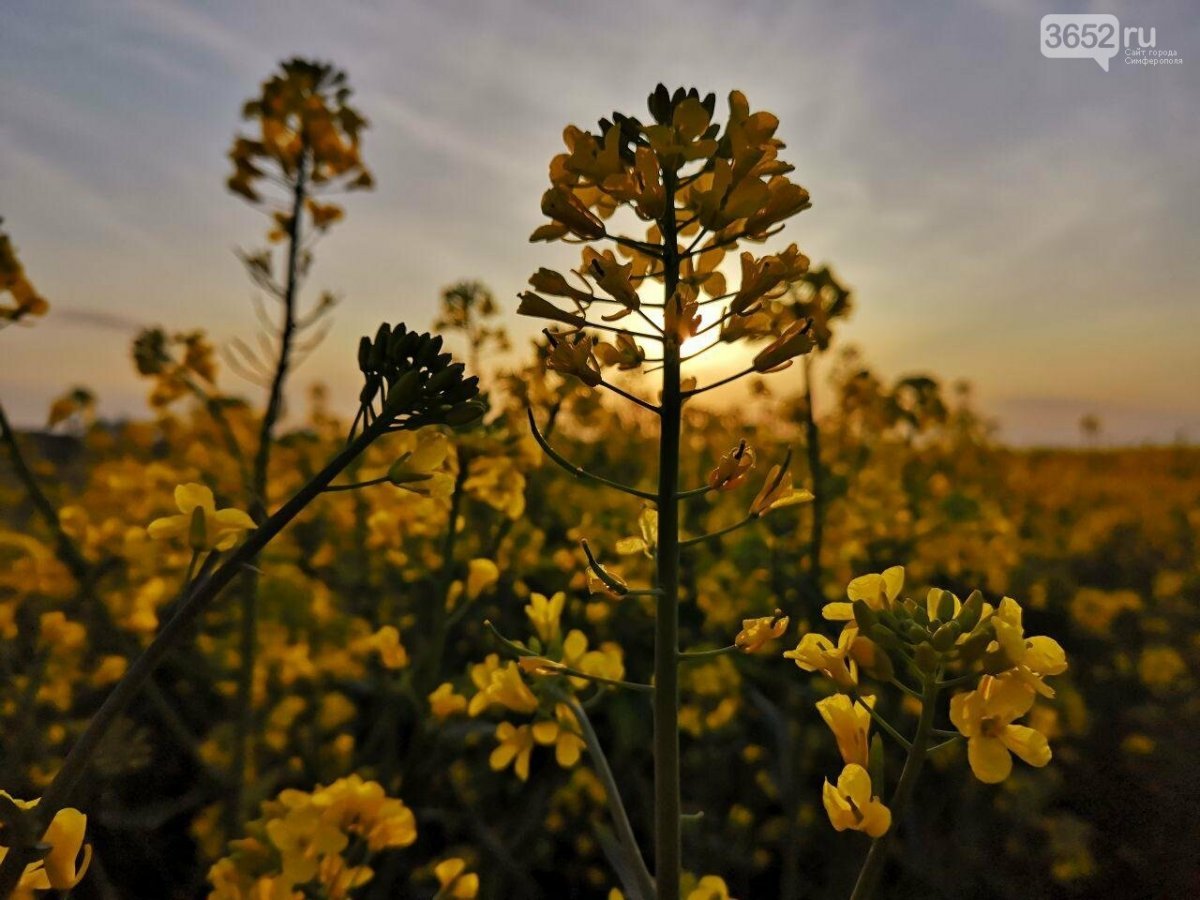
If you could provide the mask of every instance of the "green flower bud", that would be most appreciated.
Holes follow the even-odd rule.
[[[948,622],[954,617],[955,613],[954,607],[955,603],[955,597],[951,592],[942,590],[936,606],[936,616],[943,622]]]
[[[955,620],[961,626],[963,633],[969,633],[974,630],[981,617],[983,604],[983,595],[977,590],[972,592],[963,605]]]
[[[927,642],[922,642],[915,647],[915,661],[918,668],[927,675],[936,671],[939,662],[939,655],[932,645]]]
[[[853,609],[854,619],[861,631],[865,632],[869,632],[872,626],[876,624],[879,620],[874,610],[862,599],[856,599],[853,603]]]
[[[941,652],[947,652],[953,648],[960,633],[957,623],[949,622],[940,626],[934,634],[931,640],[934,648]]]

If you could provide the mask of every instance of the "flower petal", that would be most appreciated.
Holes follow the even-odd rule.
[[[1004,781],[1011,773],[1012,761],[1009,751],[999,739],[981,736],[969,738],[968,745],[968,759],[972,770],[980,781],[991,784]]]

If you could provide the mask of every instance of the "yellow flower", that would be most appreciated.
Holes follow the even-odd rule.
[[[816,633],[809,633],[804,635],[795,649],[784,653],[784,657],[794,660],[797,666],[805,671],[818,671],[835,682],[840,688],[853,688],[857,683],[857,665],[848,655],[853,639],[857,634],[857,629],[851,627],[844,629],[836,646],[826,636]]]
[[[393,626],[388,625],[382,627],[374,634],[367,639],[367,646],[378,653],[380,660],[386,669],[400,669],[408,666],[409,658],[405,648],[401,641],[399,631]]]
[[[798,490],[793,487],[791,472],[782,472],[780,465],[775,465],[770,470],[762,488],[752,503],[749,511],[751,516],[760,517],[773,510],[797,504],[811,502],[815,497],[809,490]]]
[[[530,598],[530,603],[525,607],[525,611],[542,643],[546,645],[552,644],[561,637],[560,620],[566,598],[564,592],[556,592],[552,597],[548,598],[542,594],[534,592]]]
[[[699,880],[697,887],[688,893],[687,900],[731,900],[727,884],[720,876],[706,875]]]
[[[475,558],[468,563],[468,572],[466,580],[466,597],[472,601],[476,599],[485,591],[491,588],[499,579],[499,569],[494,561],[484,558]]]
[[[873,795],[870,777],[865,768],[857,764],[847,764],[838,778],[836,787],[826,779],[823,788],[823,802],[831,823],[837,831],[854,830],[861,831],[873,838],[878,838],[887,832],[891,824],[891,812],[878,797]]]
[[[983,676],[978,689],[953,696],[950,705],[950,720],[968,740],[968,759],[975,776],[985,783],[1000,783],[1011,773],[1012,762],[1010,753],[1014,753],[1027,763],[1036,767],[1043,767],[1051,760],[1051,751],[1046,737],[1035,729],[1013,723],[1031,709],[1036,693],[1025,681],[1011,674],[999,677]]]
[[[479,879],[478,874],[466,872],[466,862],[460,858],[454,857],[439,862],[434,869],[434,873],[439,883],[440,887],[437,897],[455,900],[470,900],[478,895]]]
[[[459,713],[466,712],[468,704],[466,698],[456,693],[452,684],[448,682],[442,684],[434,691],[427,696],[431,712],[435,718],[442,720]]]
[[[1156,690],[1169,687],[1187,673],[1187,665],[1183,658],[1173,647],[1162,645],[1145,647],[1138,662],[1138,676],[1146,686]]]
[[[1067,670],[1068,664],[1064,650],[1054,639],[1044,636],[1025,637],[1022,622],[1022,611],[1020,606],[1013,598],[1004,597],[991,620],[995,630],[996,643],[1005,660],[1015,668],[1015,675],[1043,696],[1054,697],[1054,690],[1044,683],[1044,676],[1057,675]]]
[[[84,844],[87,817],[76,808],[64,808],[56,813],[41,840],[50,848],[43,858],[27,866],[18,883],[18,896],[30,896],[33,890],[44,891],[48,890],[69,891],[81,881],[90,863],[92,847]],[[37,806],[38,800],[26,801],[15,798],[0,789],[0,796],[10,801],[22,810],[32,810]],[[9,848],[0,845],[0,862],[7,855]],[[83,859],[78,860],[82,849]]]
[[[868,766],[870,714],[864,706],[843,694],[836,694],[818,701],[816,707],[822,718],[834,734],[839,750],[845,764],[854,764],[864,767]],[[865,697],[862,702],[873,708],[876,697]]]
[[[764,647],[769,641],[781,637],[785,632],[789,623],[789,617],[781,615],[781,611],[776,610],[774,615],[743,620],[742,629],[735,639],[735,645],[745,653],[755,653]]]
[[[490,705],[497,704],[519,713],[529,714],[535,711],[539,705],[537,699],[521,677],[519,663],[511,662],[503,667],[497,668],[490,672],[487,682],[477,697],[472,699],[470,714],[475,715]],[[483,696],[482,705],[477,707],[475,700]]]
[[[902,591],[904,580],[904,568],[900,566],[893,566],[878,574],[869,574],[856,577],[848,584],[847,591],[848,601],[833,602],[825,605],[821,613],[828,621],[854,621],[853,601],[861,599],[875,610],[888,610]]]
[[[752,365],[755,371],[762,373],[771,373],[780,371],[790,366],[794,358],[809,353],[816,345],[814,339],[810,336],[811,320],[805,319],[791,323],[784,331],[753,358]]]
[[[168,539],[183,536],[198,542],[198,549],[228,550],[236,544],[242,532],[254,529],[256,524],[245,512],[232,508],[217,510],[212,490],[202,484],[188,483],[176,487],[174,494],[175,501],[180,511],[179,515],[160,518],[151,522],[147,530],[152,539]],[[193,533],[193,521],[201,523],[199,536]]]
[[[557,764],[564,768],[571,768],[578,762],[586,745],[580,735],[580,728],[575,716],[569,707],[564,704],[557,704],[555,712],[556,721],[543,720],[533,724],[532,731],[535,742],[544,746],[554,745]]]
[[[443,472],[438,471],[443,465],[450,451],[450,444],[445,436],[431,431],[423,430],[413,434],[410,439],[415,446],[402,452],[389,468],[387,478],[390,483],[410,492],[427,496],[439,496],[449,493],[451,479]]]
[[[726,453],[708,476],[708,485],[712,490],[727,491],[735,489],[744,483],[755,464],[755,452],[743,441],[736,447]]]
[[[527,781],[529,774],[530,760],[534,744],[534,737],[530,725],[515,726],[506,721],[498,724],[495,735],[500,744],[490,753],[489,766],[494,771],[500,771],[512,764],[517,777],[522,781]]]

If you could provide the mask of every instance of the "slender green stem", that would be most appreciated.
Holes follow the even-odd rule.
[[[746,369],[733,374],[707,385],[684,392],[683,397],[689,398],[712,390],[733,382],[750,374],[756,370],[752,367]]]
[[[584,708],[576,699],[572,698],[567,703],[580,725],[582,735],[593,761],[593,766],[604,787],[619,842],[626,852],[627,861],[637,882],[636,887],[641,896],[639,900],[651,900],[654,896],[654,883],[639,847],[617,785],[601,743]]]
[[[731,644],[720,648],[694,651],[681,651],[678,655],[680,662],[690,662],[713,658],[737,652],[739,649],[736,644]]]
[[[735,523],[710,533],[685,539],[680,541],[680,547],[685,548],[693,546],[722,536],[737,530],[756,521],[760,517],[755,515],[750,515]]]
[[[657,500],[659,495],[651,492],[645,491],[611,480],[587,471],[575,465],[563,457],[553,449],[538,428],[531,408],[527,408],[527,414],[532,434],[536,441],[549,458],[562,468],[577,477],[587,479],[627,494],[651,501]]]
[[[868,712],[870,716],[881,728],[907,751],[911,751],[913,745],[910,741],[901,735],[899,731],[884,719],[882,715],[876,712],[870,704],[866,703],[864,699],[859,695],[855,693],[854,700]]]
[[[874,896],[886,865],[891,839],[899,824],[899,817],[911,797],[929,749],[929,739],[933,729],[939,687],[936,675],[926,677],[922,693],[922,708],[917,728],[898,782],[888,805],[892,815],[892,826],[884,835],[874,840],[858,877],[850,900],[869,900]]]
[[[384,475],[377,478],[371,479],[365,481],[339,485],[332,485],[324,489],[327,493],[331,492],[350,491],[381,484],[388,482],[390,479],[388,475]]]
[[[64,762],[33,811],[35,826],[32,830],[40,835],[58,811],[65,807],[108,731],[139,694],[154,671],[176,645],[188,638],[196,621],[218,596],[279,532],[321,493],[322,489],[386,430],[387,422],[379,420],[339,453],[293,497],[263,523],[212,573],[204,573],[186,594],[176,611],[109,694],[72,747]],[[0,864],[0,900],[11,895],[27,865],[38,858],[36,849],[13,847]]]
[[[681,820],[680,747],[678,713],[679,693],[678,600],[680,553],[679,530],[679,461],[683,396],[680,387],[680,345],[670,334],[663,339],[662,400],[660,412],[657,554],[657,587],[661,592],[656,603],[654,667],[655,870],[658,900],[679,900],[682,862]],[[666,204],[661,226],[663,238],[664,303],[671,303],[679,281],[680,260],[678,252],[675,201],[677,173],[666,170],[663,175]]]
[[[628,392],[617,386],[605,380],[601,379],[599,385],[605,388],[631,402],[657,415],[660,411],[659,407],[633,394]]]

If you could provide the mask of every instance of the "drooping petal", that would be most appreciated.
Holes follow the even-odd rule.
[[[877,799],[872,799],[861,811],[864,818],[860,824],[860,829],[872,838],[878,838],[887,832],[890,827],[892,819],[891,813],[887,806]]]
[[[999,739],[979,735],[968,739],[968,759],[971,769],[980,781],[991,784],[1004,781],[1011,773],[1012,761],[1009,751]]]
[[[1031,766],[1042,767],[1048,764],[1053,756],[1045,735],[1028,726],[1010,724],[1000,732],[1000,739],[1006,748]]]
[[[1067,670],[1068,664],[1065,652],[1059,643],[1052,638],[1044,636],[1033,636],[1026,641],[1026,649],[1023,663],[1036,673],[1043,675],[1057,675]]]

